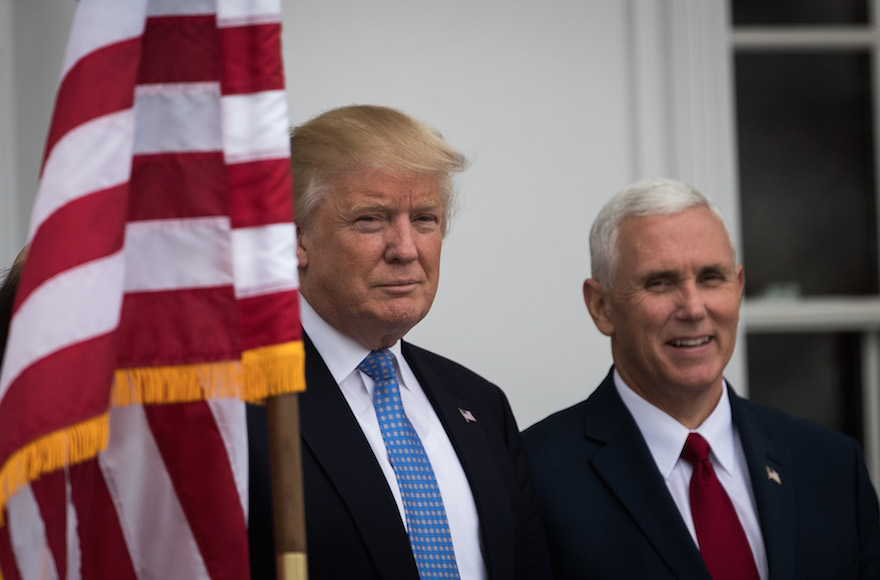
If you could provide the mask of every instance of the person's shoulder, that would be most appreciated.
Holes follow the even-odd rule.
[[[532,425],[523,431],[523,438],[528,444],[539,446],[545,442],[551,444],[579,433],[583,433],[585,408],[589,401],[585,400],[553,413]]]
[[[837,455],[844,450],[860,450],[859,444],[853,437],[827,426],[823,425],[812,420],[797,416],[773,407],[745,399],[740,399],[739,412],[757,424],[773,438],[783,440],[791,446],[808,449],[812,452],[819,452],[823,449],[831,451],[833,455]]]
[[[403,342],[402,347],[404,356],[415,371],[425,373],[429,373],[442,380],[442,383],[453,391],[463,391],[472,395],[476,392],[487,394],[504,396],[502,390],[496,385],[476,372],[461,364],[446,357],[407,342]]]

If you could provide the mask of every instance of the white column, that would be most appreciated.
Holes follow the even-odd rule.
[[[631,81],[630,89],[633,124],[633,180],[646,177],[665,176],[689,183],[701,191],[718,206],[726,218],[737,246],[740,238],[739,199],[736,167],[733,92],[733,70],[727,0],[629,0]],[[741,328],[738,346],[725,373],[740,394],[747,395],[744,333]]]

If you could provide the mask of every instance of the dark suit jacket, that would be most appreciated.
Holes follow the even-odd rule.
[[[638,427],[618,395],[611,373],[586,401],[548,417],[524,432],[524,440],[530,460],[557,579],[654,579],[711,580],[698,551],[672,499]],[[740,398],[730,389],[733,420],[740,434],[754,492],[767,555],[770,579],[845,578],[880,579],[880,524],[876,494],[870,483],[860,450],[853,440],[831,430]],[[768,477],[768,466],[778,474],[781,484]]]
[[[300,395],[300,405],[309,580],[358,580],[363,579],[418,580],[418,574],[403,523],[388,485],[369,445],[347,403],[319,354],[306,336],[306,391]],[[531,579],[542,580],[550,576],[546,546],[528,466],[517,427],[503,391],[462,366],[404,342],[403,353],[439,416],[470,482],[479,517],[483,555],[491,580]],[[248,418],[251,476],[249,530],[251,545],[252,577],[256,580],[275,580],[265,418],[265,408],[249,407]],[[470,410],[476,422],[467,422],[459,409]]]

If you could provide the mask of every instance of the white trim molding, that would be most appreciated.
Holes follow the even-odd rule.
[[[727,0],[628,0],[630,51],[633,180],[653,176],[666,176],[689,183],[701,191],[717,205],[727,220],[736,244],[739,246],[739,203],[735,151],[733,88],[733,70]],[[740,393],[747,394],[744,339],[741,330],[739,346],[725,373]]]

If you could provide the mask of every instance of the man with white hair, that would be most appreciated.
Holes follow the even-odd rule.
[[[610,338],[613,366],[606,379],[587,400],[542,420],[524,433],[557,579],[634,578],[694,580],[804,578],[880,578],[880,527],[877,499],[857,443],[843,434],[740,398],[722,376],[735,344],[744,277],[727,229],[716,208],[699,191],[668,178],[637,182],[605,204],[593,225],[590,238],[592,276],[583,285],[585,303],[599,331]]]

